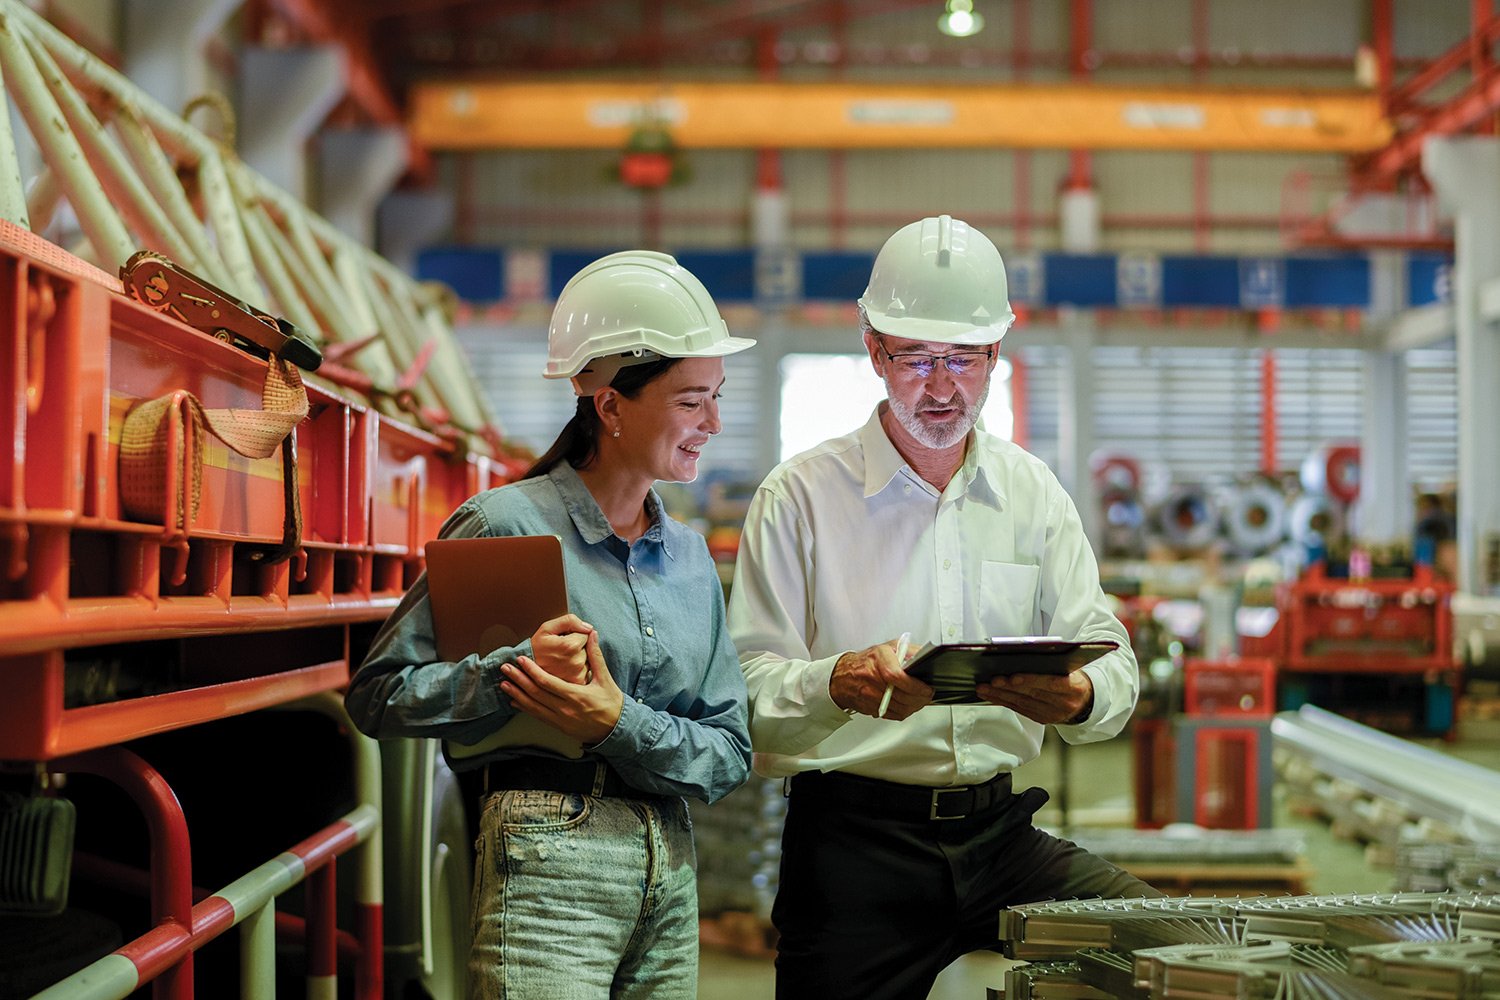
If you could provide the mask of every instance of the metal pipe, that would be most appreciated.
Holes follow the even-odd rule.
[[[173,165],[151,131],[142,121],[138,108],[123,102],[114,118],[114,124],[130,156],[154,196],[191,246],[206,275],[213,282],[227,288],[233,282],[223,261],[207,240],[204,225],[193,209]]]
[[[1500,843],[1500,773],[1406,741],[1307,704],[1295,712],[1281,712],[1272,720],[1272,737],[1283,747],[1312,758],[1324,773],[1350,780],[1371,793],[1412,809],[1416,814],[1441,821],[1476,843]]]
[[[323,327],[302,295],[266,230],[269,222],[260,206],[255,206],[242,213],[242,224],[253,259],[279,309],[291,322],[308,335],[321,340],[327,340]]]
[[[30,228],[27,203],[20,171],[19,160],[12,133],[10,116],[7,109],[6,113],[0,115],[0,217],[12,222],[24,228]],[[0,73],[0,93],[4,92],[4,76]]]
[[[17,4],[8,4],[0,10],[0,57],[8,72],[8,82],[18,108],[47,160],[55,170],[85,232],[99,257],[115,266],[124,262],[134,250],[134,244],[115,210],[98,186],[78,140],[64,124],[64,115],[29,55],[22,34],[24,29],[15,14]]]
[[[27,199],[30,222],[34,232],[43,232],[51,223],[53,215],[63,196],[61,182],[56,172],[44,165],[41,171],[33,182]]]
[[[39,41],[27,36],[25,42],[44,80],[50,83],[50,88],[95,173],[96,180],[126,217],[138,237],[149,242],[151,248],[167,254],[198,270],[203,269],[197,253],[177,230],[108,132]]]
[[[190,935],[194,925],[190,842],[186,819],[174,792],[158,772],[143,759],[129,751],[115,746],[59,759],[53,767],[60,772],[83,772],[102,776],[125,791],[143,812],[150,835],[151,917],[154,925]],[[190,953],[166,969],[153,986],[154,997],[192,998],[192,962]]]
[[[230,290],[246,301],[257,301],[263,293],[256,274],[240,218],[239,210],[223,157],[217,148],[209,148],[203,152],[198,162],[198,173],[201,192],[227,270],[231,278]]]

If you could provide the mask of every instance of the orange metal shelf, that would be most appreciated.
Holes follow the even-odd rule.
[[[64,670],[61,655],[53,653],[0,662],[8,694],[0,705],[0,759],[42,761],[281,704],[311,694],[340,687],[348,681],[348,664],[341,660],[263,676],[80,708],[64,708]]]

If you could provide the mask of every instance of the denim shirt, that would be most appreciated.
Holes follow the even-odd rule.
[[[605,663],[624,696],[620,719],[606,739],[584,748],[585,759],[605,759],[633,787],[645,793],[696,797],[713,803],[747,780],[750,756],[744,679],[727,631],[722,587],[702,536],[665,515],[654,489],[646,500],[652,525],[631,545],[616,535],[576,472],[564,461],[547,474],[481,493],[462,504],[442,527],[441,537],[553,534],[561,539],[570,610],[597,630]],[[351,681],[344,701],[357,728],[373,737],[435,737],[475,744],[519,714],[499,688],[501,665],[531,653],[531,640],[446,663],[437,656],[425,573],[418,578],[376,636],[367,657]],[[464,769],[529,752],[513,746],[453,763]]]

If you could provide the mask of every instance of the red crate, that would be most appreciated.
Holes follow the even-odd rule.
[[[1237,657],[1226,660],[1187,660],[1184,665],[1185,683],[1184,701],[1187,714],[1193,716],[1247,715],[1260,717],[1274,715],[1276,664],[1271,658]]]

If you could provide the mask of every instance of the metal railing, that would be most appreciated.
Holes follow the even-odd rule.
[[[381,775],[379,744],[355,733],[337,695],[325,693],[291,705],[329,715],[348,731],[358,805],[343,817],[194,905],[193,901],[188,826],[174,793],[159,773],[134,753],[115,747],[61,759],[52,766],[56,771],[97,773],[126,790],[145,814],[152,842],[150,881],[152,930],[34,996],[34,1000],[121,1000],[149,981],[157,998],[189,1000],[193,997],[192,953],[234,927],[240,926],[240,997],[245,1000],[275,996],[275,898],[305,879],[308,883],[305,927],[308,957],[308,997],[337,996],[335,857],[357,848],[358,871],[355,898],[358,946],[354,995],[361,1000],[380,1000],[383,988],[382,944]]]

